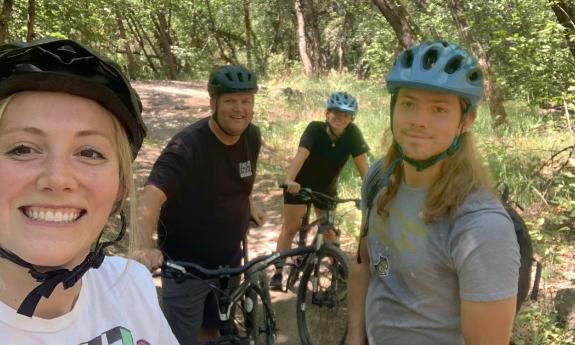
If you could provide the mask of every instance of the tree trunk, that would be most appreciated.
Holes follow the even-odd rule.
[[[413,2],[417,8],[418,10],[422,11],[427,12],[427,7],[428,5],[426,0],[413,0]]]
[[[209,0],[205,0],[209,22],[210,28],[210,30],[213,34],[220,52],[220,55],[222,59],[230,63],[233,63],[232,59],[229,58],[225,51],[225,49],[222,41],[218,34],[216,32],[215,20],[214,20],[211,8],[211,5]]]
[[[351,18],[349,11],[346,11],[343,22],[338,44],[338,71],[341,72],[343,71],[345,64],[345,45],[347,36],[347,32]]]
[[[394,31],[402,48],[406,49],[418,44],[419,41],[417,33],[418,29],[405,8],[396,0],[373,0],[373,2],[380,10]]]
[[[28,9],[27,30],[27,39],[26,37],[27,42],[30,42],[34,40],[36,35],[34,30],[36,18],[36,1],[34,0],[29,0],[28,3]]]
[[[489,108],[492,119],[492,126],[495,128],[507,122],[507,114],[503,102],[503,98],[501,92],[496,84],[496,79],[495,74],[489,63],[487,55],[480,41],[474,35],[472,29],[468,23],[465,14],[463,4],[460,0],[447,0],[447,2],[455,22],[459,34],[466,46],[477,58],[478,62],[484,73],[484,83],[485,95]]]
[[[244,20],[246,36],[246,47],[247,63],[249,68],[253,68],[252,54],[251,31],[251,23],[249,5],[250,7],[250,0],[244,0],[243,3],[244,16]]]
[[[306,76],[310,76],[313,72],[312,64],[308,54],[307,53],[307,46],[305,28],[305,21],[304,17],[302,0],[294,0],[298,27],[298,43],[299,51],[302,62],[304,66],[304,72]]]
[[[124,48],[126,52],[128,65],[127,64],[127,68],[128,74],[131,79],[135,79],[136,75],[136,65],[134,55],[132,51],[131,47],[126,34],[126,30],[123,22],[122,17],[120,10],[117,7],[115,10],[116,19],[120,36],[124,43]]]
[[[4,0],[2,11],[0,14],[0,44],[3,44],[7,40],[9,31],[8,28],[9,23],[11,18],[14,1],[12,0]]]
[[[128,27],[129,27],[133,34],[135,36],[150,67],[156,76],[158,75],[158,71],[151,57],[147,51],[146,51],[144,39],[138,28],[137,24],[135,20],[132,16],[129,15],[125,18],[127,18]]]
[[[566,0],[559,0],[554,2],[551,6],[559,23],[563,26],[566,43],[575,59],[575,2],[570,2]]]
[[[156,29],[157,37],[160,47],[162,51],[162,60],[164,68],[170,79],[176,79],[177,73],[177,63],[176,58],[171,51],[172,39],[170,35],[169,30],[168,22],[166,19],[166,15],[164,10],[158,10],[156,16],[152,15],[152,20],[154,24]]]
[[[313,63],[313,68],[316,74],[320,74],[324,72],[325,68],[325,60],[322,53],[321,48],[321,36],[320,32],[317,18],[314,5],[313,0],[305,0],[309,10],[309,16],[307,17],[307,21],[311,30],[311,35],[313,51],[314,58]],[[302,12],[305,13],[303,6],[303,1],[302,4]]]

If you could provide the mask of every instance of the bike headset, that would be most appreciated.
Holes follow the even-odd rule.
[[[224,129],[221,125],[218,118],[217,103],[218,98],[223,94],[232,93],[247,93],[256,94],[258,90],[257,79],[256,75],[245,67],[240,65],[226,65],[216,69],[210,73],[208,84],[208,91],[210,98],[214,98],[216,102],[216,106],[212,115],[211,115],[218,127],[226,134],[230,136],[234,136]]]
[[[465,101],[466,105],[462,112],[459,128],[459,132],[450,145],[446,150],[425,160],[417,160],[407,156],[400,145],[394,139],[394,144],[401,156],[389,164],[383,176],[383,186],[387,186],[389,178],[401,161],[405,161],[415,167],[417,171],[421,171],[454,154],[459,149],[464,136],[462,124],[466,116],[476,109],[483,96],[483,74],[476,59],[465,50],[456,45],[443,41],[435,41],[420,44],[403,52],[396,60],[386,79],[387,89],[391,95],[390,110],[390,124],[393,135],[393,112],[397,99],[399,88],[404,87],[451,93],[460,97]]]
[[[91,99],[98,102],[116,116],[126,133],[131,147],[132,160],[136,158],[146,133],[146,128],[141,116],[142,108],[140,98],[121,71],[119,65],[72,40],[59,40],[52,37],[27,43],[19,42],[0,46],[0,100],[20,91],[48,91],[63,92]],[[126,217],[123,210],[120,210],[120,231],[114,240],[100,243],[102,231],[92,250],[80,264],[71,270],[57,269],[41,273],[30,263],[0,246],[0,256],[18,265],[27,268],[30,275],[41,284],[28,294],[18,309],[18,313],[31,317],[41,297],[49,298],[56,286],[61,282],[65,289],[72,287],[91,268],[99,268],[105,258],[104,249],[122,239],[126,229]]]

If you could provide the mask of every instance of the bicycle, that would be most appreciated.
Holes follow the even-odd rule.
[[[270,345],[275,344],[277,329],[275,316],[272,309],[267,280],[264,270],[279,260],[287,257],[308,254],[316,250],[313,246],[300,247],[257,257],[247,262],[242,266],[233,268],[227,267],[222,267],[215,269],[208,269],[196,264],[189,262],[166,260],[160,273],[166,277],[178,280],[191,279],[219,279],[220,288],[210,284],[218,302],[218,313],[220,320],[219,329],[220,335],[212,344],[217,345]],[[230,278],[244,274],[244,278],[236,288],[226,294]]]
[[[284,276],[287,276],[284,292],[290,290],[296,283],[301,275],[297,296],[297,316],[298,330],[301,342],[305,345],[344,344],[347,331],[347,283],[351,270],[351,261],[347,254],[339,248],[340,231],[334,224],[334,212],[337,205],[342,203],[355,202],[355,207],[359,209],[360,199],[342,199],[317,192],[307,188],[301,188],[298,197],[307,202],[306,209],[299,232],[298,248],[303,248],[307,246],[307,239],[310,229],[317,225],[318,229],[312,244],[317,250],[298,258],[293,262],[284,264]],[[326,205],[326,215],[310,222],[311,206],[314,201],[320,201]],[[324,242],[324,233],[329,230],[335,231],[336,242]],[[280,185],[284,190],[287,185]]]

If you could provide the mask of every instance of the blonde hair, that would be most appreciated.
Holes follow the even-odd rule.
[[[113,123],[117,148],[116,152],[118,160],[119,170],[119,179],[120,185],[118,193],[118,199],[109,218],[115,217],[118,212],[125,211],[131,234],[137,232],[136,206],[136,190],[133,176],[132,159],[132,153],[130,143],[125,130],[117,118],[109,109],[108,111],[111,116]],[[14,93],[0,101],[0,120],[9,103],[16,94]],[[135,236],[130,236],[130,251],[133,247],[131,244]]]
[[[1,100],[0,101],[0,119],[1,119],[9,103],[14,96],[16,94],[12,94],[7,97]]]
[[[466,133],[461,140],[461,146],[455,153],[444,160],[438,178],[429,188],[422,213],[424,222],[428,224],[435,222],[446,216],[452,220],[459,207],[470,193],[480,191],[487,191],[492,193],[492,183],[487,170],[478,152],[471,133]],[[399,165],[391,175],[386,191],[377,199],[377,209],[379,214],[385,217],[389,216],[387,206],[396,195],[403,177],[403,169]],[[385,155],[383,167],[378,173],[380,179],[384,173],[393,161],[400,157],[400,153],[394,139]]]
[[[116,117],[112,116],[115,132],[115,138],[117,145],[117,151],[119,166],[119,174],[120,186],[118,202],[117,206],[113,209],[113,214],[123,210],[126,215],[129,227],[129,231],[132,235],[137,232],[137,221],[136,210],[137,208],[136,191],[133,174],[133,166],[131,146],[125,130]],[[134,248],[133,244],[135,236],[130,236],[129,252]]]

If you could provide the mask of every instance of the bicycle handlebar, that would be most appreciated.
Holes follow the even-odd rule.
[[[297,195],[301,197],[305,200],[316,201],[323,201],[329,204],[337,204],[351,202],[355,203],[356,208],[360,209],[360,199],[354,198],[350,198],[346,199],[335,197],[319,192],[314,191],[309,188],[302,187]],[[285,190],[288,186],[285,184],[280,184],[279,187]]]
[[[166,272],[165,268],[178,272],[187,277],[205,279],[227,277],[237,276],[248,271],[257,265],[257,268],[252,269],[258,271],[264,269],[279,259],[282,259],[291,256],[297,256],[307,254],[316,251],[315,246],[305,246],[272,253],[273,254],[259,256],[249,261],[244,265],[239,267],[222,267],[215,269],[208,269],[194,263],[181,261],[175,261],[169,260],[165,261],[162,267],[162,273]]]

